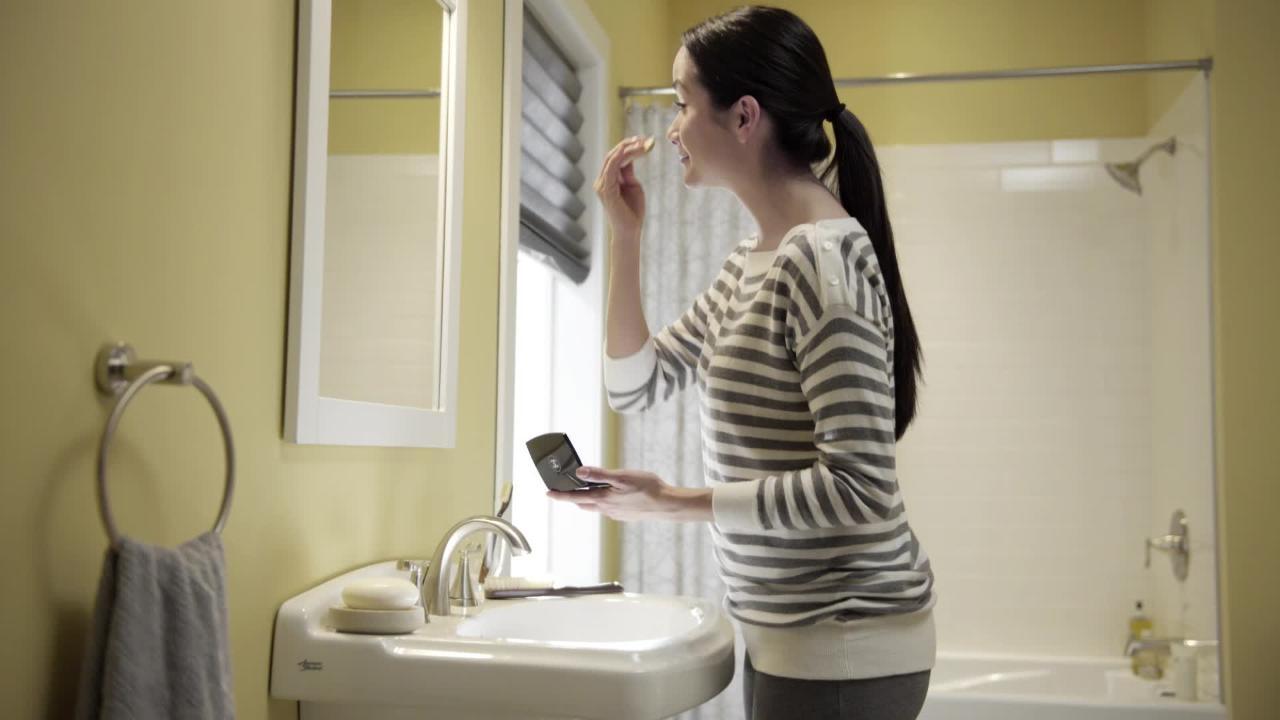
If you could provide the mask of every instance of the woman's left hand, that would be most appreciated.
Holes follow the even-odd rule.
[[[577,476],[584,480],[608,484],[610,487],[573,491],[548,491],[547,495],[557,500],[573,503],[584,509],[598,512],[612,519],[626,521],[637,520],[712,521],[711,490],[675,487],[666,483],[655,474],[643,471],[623,469],[608,470],[603,468],[583,466],[577,470]]]

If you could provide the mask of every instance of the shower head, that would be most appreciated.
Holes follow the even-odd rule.
[[[1139,169],[1143,162],[1153,153],[1158,150],[1164,150],[1173,156],[1176,151],[1176,138],[1172,137],[1167,140],[1151,147],[1134,161],[1122,163],[1108,163],[1104,165],[1110,176],[1127,189],[1139,195],[1143,194],[1139,176]]]
[[[1119,183],[1127,189],[1141,196],[1141,186],[1138,173],[1139,165],[1135,162],[1128,162],[1126,163],[1107,163],[1105,167],[1108,173]]]

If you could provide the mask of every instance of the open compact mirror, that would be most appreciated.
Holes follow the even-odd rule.
[[[575,471],[583,465],[567,434],[555,432],[541,435],[526,442],[527,447],[543,482],[549,489],[559,491],[574,491],[610,486],[604,483],[587,482],[578,478]]]

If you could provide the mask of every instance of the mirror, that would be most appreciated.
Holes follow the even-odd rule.
[[[301,0],[299,11],[293,229],[291,256],[288,376],[286,386],[286,440],[301,444],[453,447],[455,435],[461,191],[461,141],[466,0]]]

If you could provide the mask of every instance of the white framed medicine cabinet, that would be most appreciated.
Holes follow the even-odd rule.
[[[299,444],[453,448],[456,436],[460,276],[462,244],[463,130],[468,0],[300,0],[298,11],[296,105],[284,439]]]

